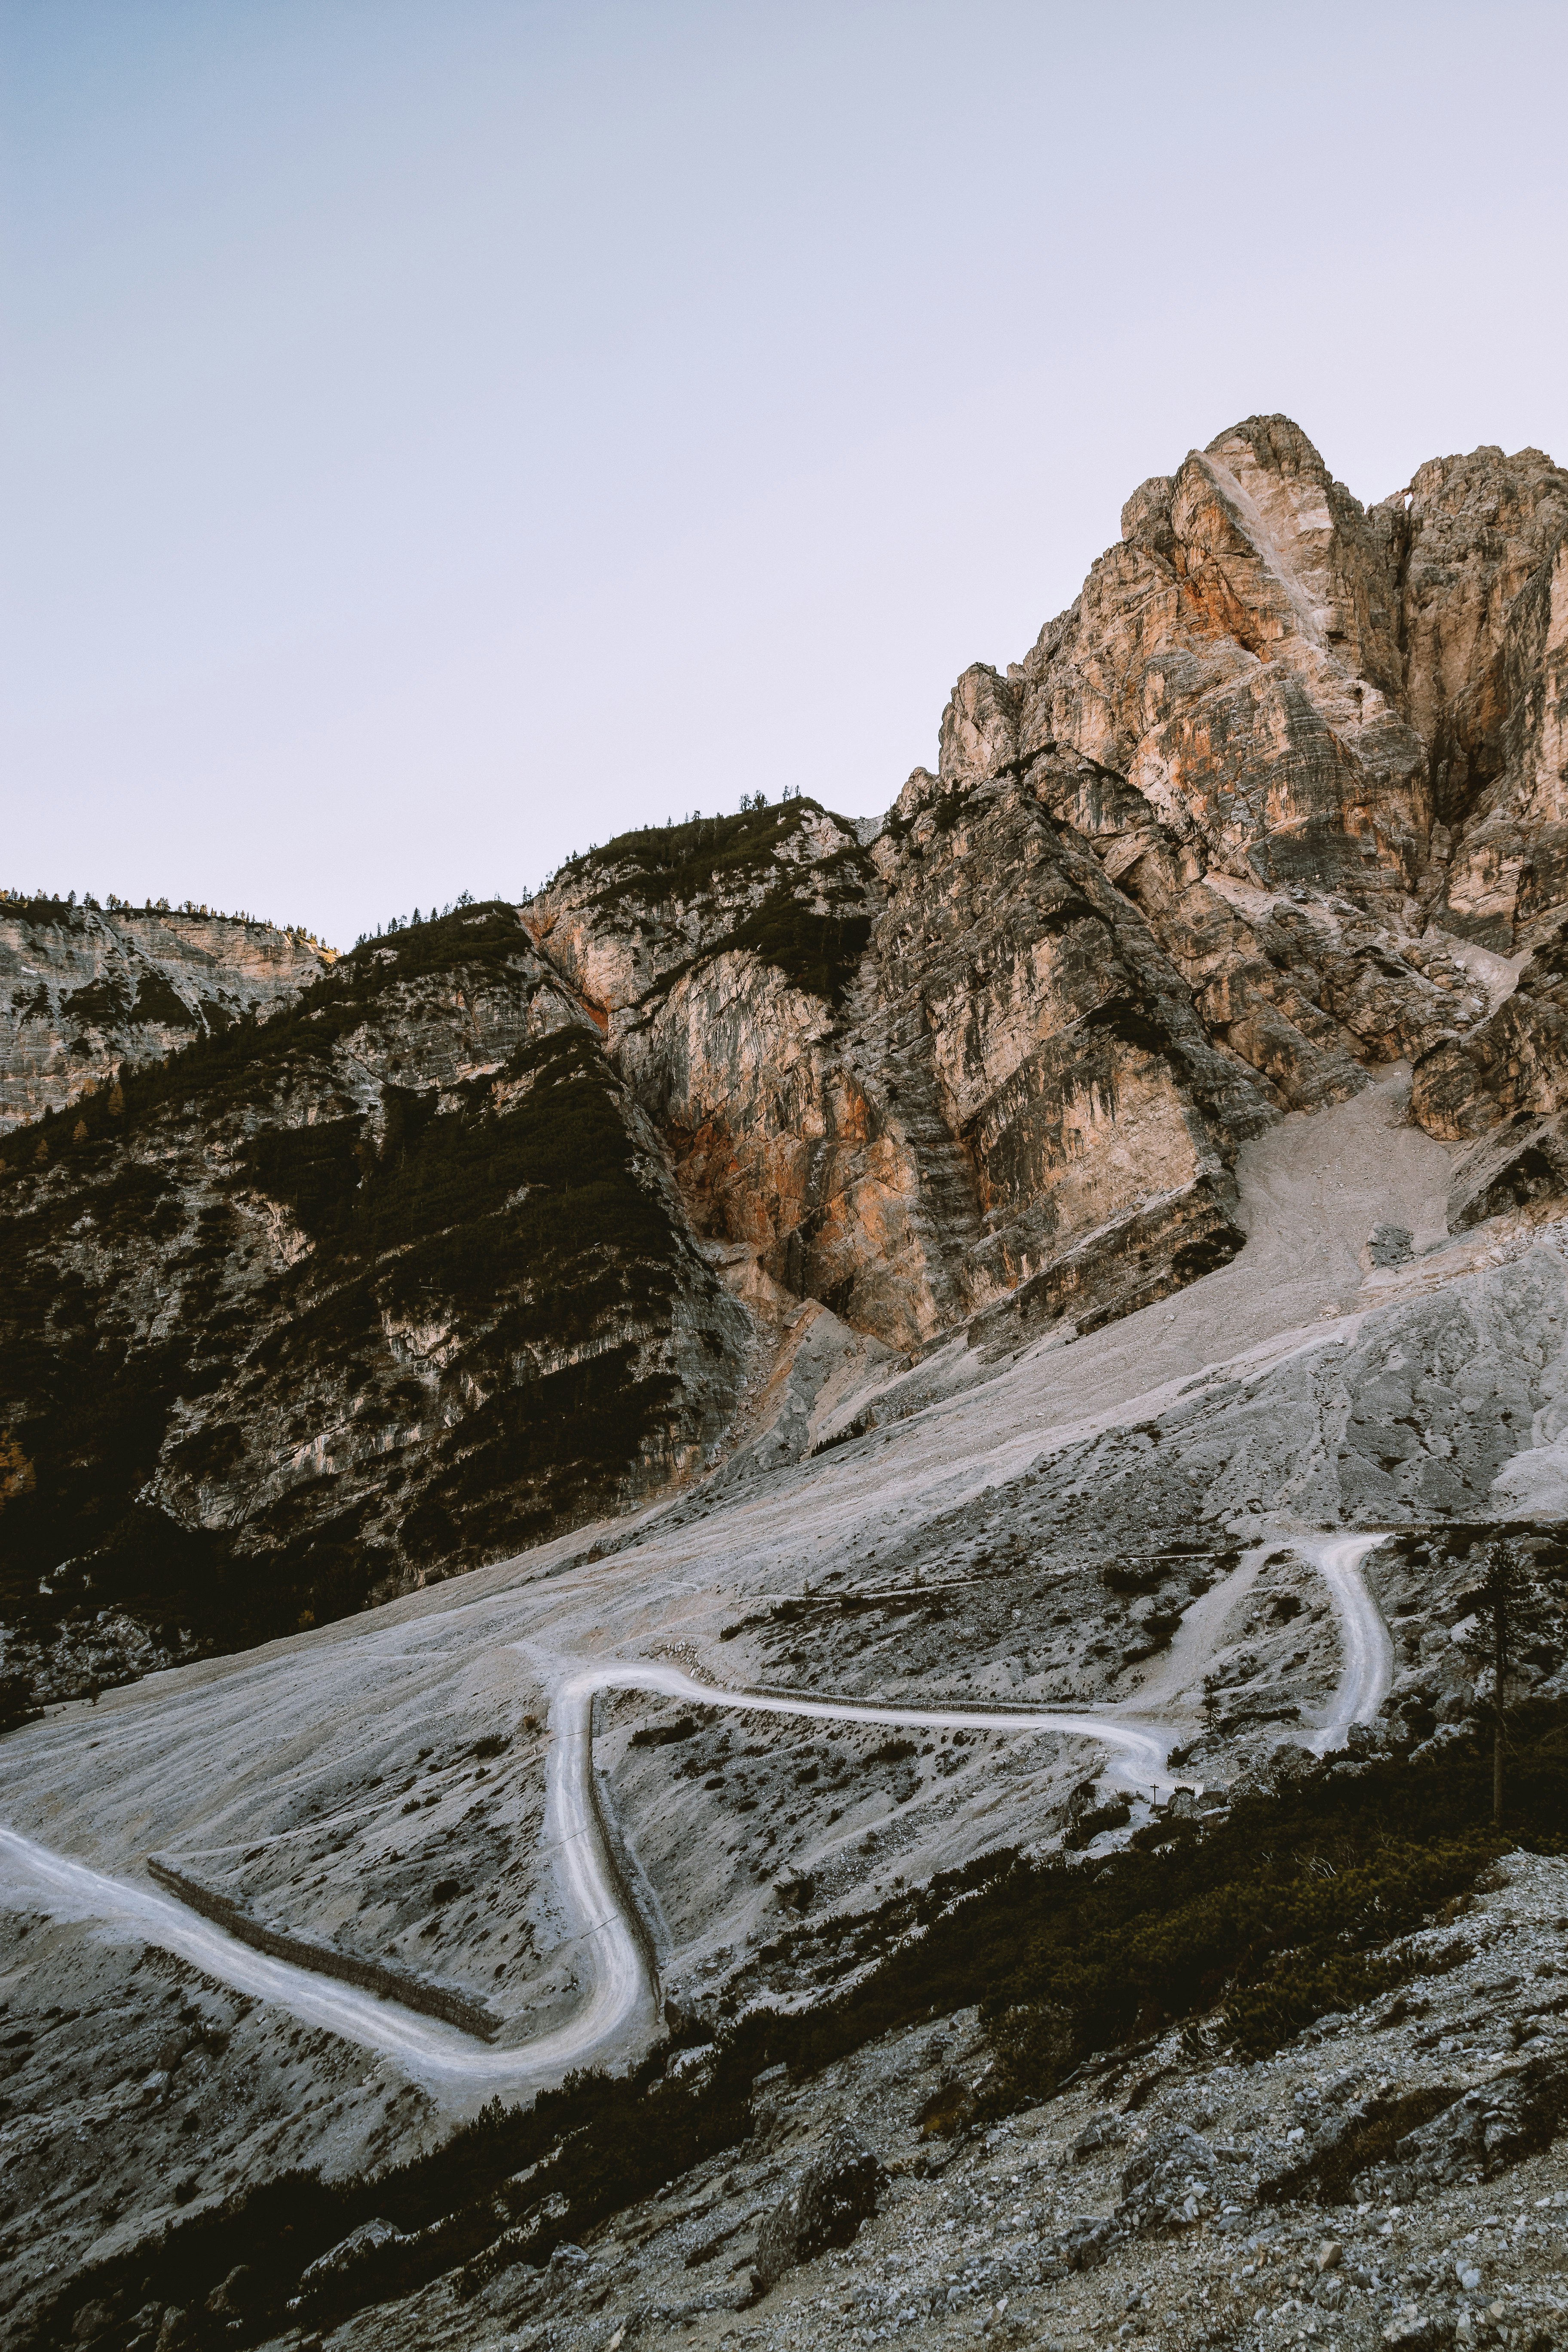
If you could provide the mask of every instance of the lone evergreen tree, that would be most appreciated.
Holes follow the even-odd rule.
[[[1526,1652],[1555,1633],[1558,1613],[1536,1574],[1533,1560],[1517,1539],[1501,1538],[1482,1546],[1479,1558],[1479,1576],[1463,1600],[1475,1622],[1462,1643],[1470,1658],[1491,1675],[1490,1710],[1493,1723],[1493,1820],[1501,1822],[1504,1801],[1506,1718],[1510,1692]]]

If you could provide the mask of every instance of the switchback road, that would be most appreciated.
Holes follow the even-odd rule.
[[[577,1967],[586,1995],[563,2025],[518,2047],[497,2046],[292,1962],[267,1957],[155,1889],[101,1873],[0,1827],[0,1866],[13,1900],[32,1898],[58,1917],[102,1919],[139,1936],[243,1991],[387,2058],[434,2092],[528,2093],[657,2025],[658,1994],[643,1937],[606,1846],[597,1810],[592,1754],[592,1705],[597,1693],[637,1689],[692,1704],[748,1713],[922,1730],[980,1729],[1031,1738],[1046,1734],[1086,1739],[1110,1750],[1110,1775],[1130,1788],[1166,1793],[1173,1785],[1165,1762],[1177,1728],[1119,1710],[937,1708],[717,1687],[662,1661],[605,1659],[565,1667],[552,1693],[544,1836],[555,1854],[562,1900],[576,1928]],[[1393,1673],[1390,1643],[1361,1568],[1380,1538],[1322,1536],[1294,1544],[1324,1577],[1339,1613],[1345,1664],[1330,1717],[1311,1739],[1320,1753],[1335,1745],[1351,1724],[1374,1718]]]

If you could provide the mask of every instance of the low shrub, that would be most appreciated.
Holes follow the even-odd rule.
[[[695,1735],[699,1727],[694,1717],[686,1714],[671,1724],[641,1726],[633,1732],[629,1744],[635,1748],[657,1748],[683,1741]]]
[[[1324,1771],[1286,1794],[1249,1800],[1223,1825],[1153,1853],[1127,1850],[1093,1864],[1024,1864],[1009,1853],[985,1857],[827,1935],[860,1954],[892,1946],[843,1997],[813,2012],[748,2011],[720,2037],[698,2079],[664,2075],[672,2050],[707,2039],[695,2022],[626,2076],[580,2075],[523,2109],[492,2105],[437,2147],[382,2177],[345,2184],[298,2173],[251,2188],[195,2221],[174,2223],[158,2243],[94,2264],[65,2284],[30,2338],[34,2352],[56,2342],[68,2313],[88,2300],[177,2301],[195,2312],[239,2263],[251,2268],[254,2299],[243,2329],[199,2339],[256,2342],[277,2331],[302,2267],[375,2214],[410,2234],[342,2283],[310,2314],[320,2326],[458,2270],[496,2240],[504,2210],[518,2225],[513,2258],[532,2263],[751,2134],[753,2078],[781,2063],[799,2080],[889,2032],[979,2003],[998,2062],[981,2092],[938,2097],[928,2117],[933,2129],[963,2128],[1054,2091],[1089,2052],[1113,2048],[1175,2020],[1206,2013],[1242,2047],[1263,2050],[1347,1994],[1332,1963],[1372,1966],[1392,1940],[1465,1895],[1508,1840],[1490,1826],[1490,1752],[1457,1743],[1438,1763],[1382,1762],[1349,1779]],[[1514,1718],[1513,1840],[1561,1852],[1568,1812],[1568,1708],[1538,1703]],[[1422,2116],[1394,2102],[1375,2111],[1343,2160],[1360,2171]],[[758,1957],[786,1958],[817,1935],[805,1927]],[[1319,2194],[1338,2193],[1339,2177],[1327,2163],[1311,2178]]]
[[[1340,2138],[1268,2183],[1262,2192],[1264,2202],[1283,2203],[1307,2199],[1326,2205],[1349,2202],[1352,2180],[1361,2173],[1390,2159],[1399,2140],[1431,2119],[1457,2096],[1454,2086],[1438,2084],[1374,2099],[1368,2106],[1363,2119],[1352,2125]]]

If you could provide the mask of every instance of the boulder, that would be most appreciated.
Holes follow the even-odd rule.
[[[301,2274],[298,2293],[303,2296],[348,2273],[380,2252],[382,2249],[401,2240],[405,2234],[388,2221],[378,2216],[366,2222],[311,2263]]]
[[[875,2215],[886,2169],[850,2124],[839,2123],[823,2151],[795,2175],[784,2194],[760,2222],[753,2273],[760,2291],[766,2292],[785,2272],[830,2247],[850,2244],[864,2221]]]
[[[1405,1225],[1384,1222],[1374,1226],[1365,1246],[1363,1261],[1370,1269],[1380,1270],[1395,1268],[1411,1263],[1414,1255],[1412,1230]]]
[[[237,2264],[207,2298],[205,2309],[218,2318],[233,2321],[242,2318],[248,2303],[253,2284],[253,2274],[248,2264]]]
[[[1415,2313],[1405,2313],[1391,2322],[1383,2331],[1381,2342],[1402,2352],[1441,2352],[1455,2340],[1455,2324],[1447,2318]]]
[[[1067,2269],[1082,2271],[1100,2266],[1106,2261],[1109,2249],[1120,2234],[1117,2221],[1113,2217],[1086,2215],[1075,2218],[1054,2243],[1054,2255]]]
[[[1093,2116],[1073,2142],[1070,2153],[1074,2163],[1082,2164],[1110,2147],[1122,2145],[1126,2140],[1128,2128],[1125,2119],[1113,2109]]]
[[[1191,2225],[1216,2202],[1220,2160],[1211,2144],[1188,2126],[1178,2124],[1154,2135],[1121,2173],[1123,2199],[1115,2217],[1120,2228],[1141,2236],[1163,2228]]]
[[[1478,2174],[1487,2179],[1549,2145],[1560,2127],[1568,2101],[1568,2062],[1552,2053],[1468,2092],[1396,2145],[1394,2160],[1424,2182],[1447,2183]]]

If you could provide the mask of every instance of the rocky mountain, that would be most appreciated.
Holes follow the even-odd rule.
[[[1536,451],[1425,466],[1363,509],[1287,419],[1254,417],[1128,502],[1121,536],[1066,614],[1007,669],[966,671],[938,741],[881,818],[805,796],[647,829],[570,862],[532,901],[459,907],[247,1000],[114,914],[117,1030],[64,1009],[99,982],[97,911],[8,904],[10,1036],[86,1041],[0,1143],[0,2318],[8,2343],[102,2352],[1137,2343],[1146,2352],[1555,2351],[1568,2325],[1568,478]]]
[[[1278,1113],[1342,1099],[1393,1060],[1417,1063],[1416,1114],[1435,1135],[1478,1135],[1520,1110],[1555,1111],[1550,970],[1568,892],[1558,841],[1568,796],[1563,712],[1568,664],[1568,476],[1536,451],[1436,461],[1370,512],[1336,483],[1300,429],[1279,417],[1249,419],[1128,500],[1121,540],[1020,664],[966,670],[942,715],[937,772],[916,771],[879,827],[851,825],[802,802],[679,833],[634,835],[568,866],[524,915],[543,952],[604,1023],[606,1050],[661,1126],[696,1226],[746,1249],[769,1276],[897,1349],[917,1347],[995,1300],[1094,1318],[1206,1270],[1237,1245],[1230,1171],[1237,1147]]]
[[[1549,1214],[1568,1194],[1568,476],[1537,450],[1436,459],[1370,509],[1336,481],[1297,425],[1251,417],[1127,500],[1121,540],[1019,663],[966,669],[942,716],[936,767],[915,771],[880,821],[844,819],[808,798],[635,832],[568,864],[530,904],[466,910],[360,949],[328,971],[301,942],[206,919],[33,906],[5,909],[7,1100],[33,1115],[0,1150],[0,1381],[11,1658],[47,1690],[333,1614],[719,1470],[729,1482],[914,1407],[1014,1348],[1131,1316],[1226,1265],[1245,1244],[1237,1160],[1283,1117],[1346,1101],[1394,1065],[1412,1065],[1408,1117],[1449,1150],[1447,1227]],[[1402,1227],[1375,1244],[1390,1266],[1417,1246]]]
[[[705,1460],[732,1415],[748,1326],[686,1233],[654,1132],[603,1056],[595,1029],[541,961],[512,908],[478,908],[357,950],[288,1011],[242,1021],[29,1127],[10,1150],[0,1351],[8,1451],[4,1585],[13,1665],[73,1687],[174,1656],[288,1632],[605,1508]]]
[[[330,966],[332,956],[303,935],[245,919],[150,906],[78,904],[0,893],[0,1135],[109,1084],[121,1065],[159,1058],[251,1013],[268,1013],[290,1003]]]

